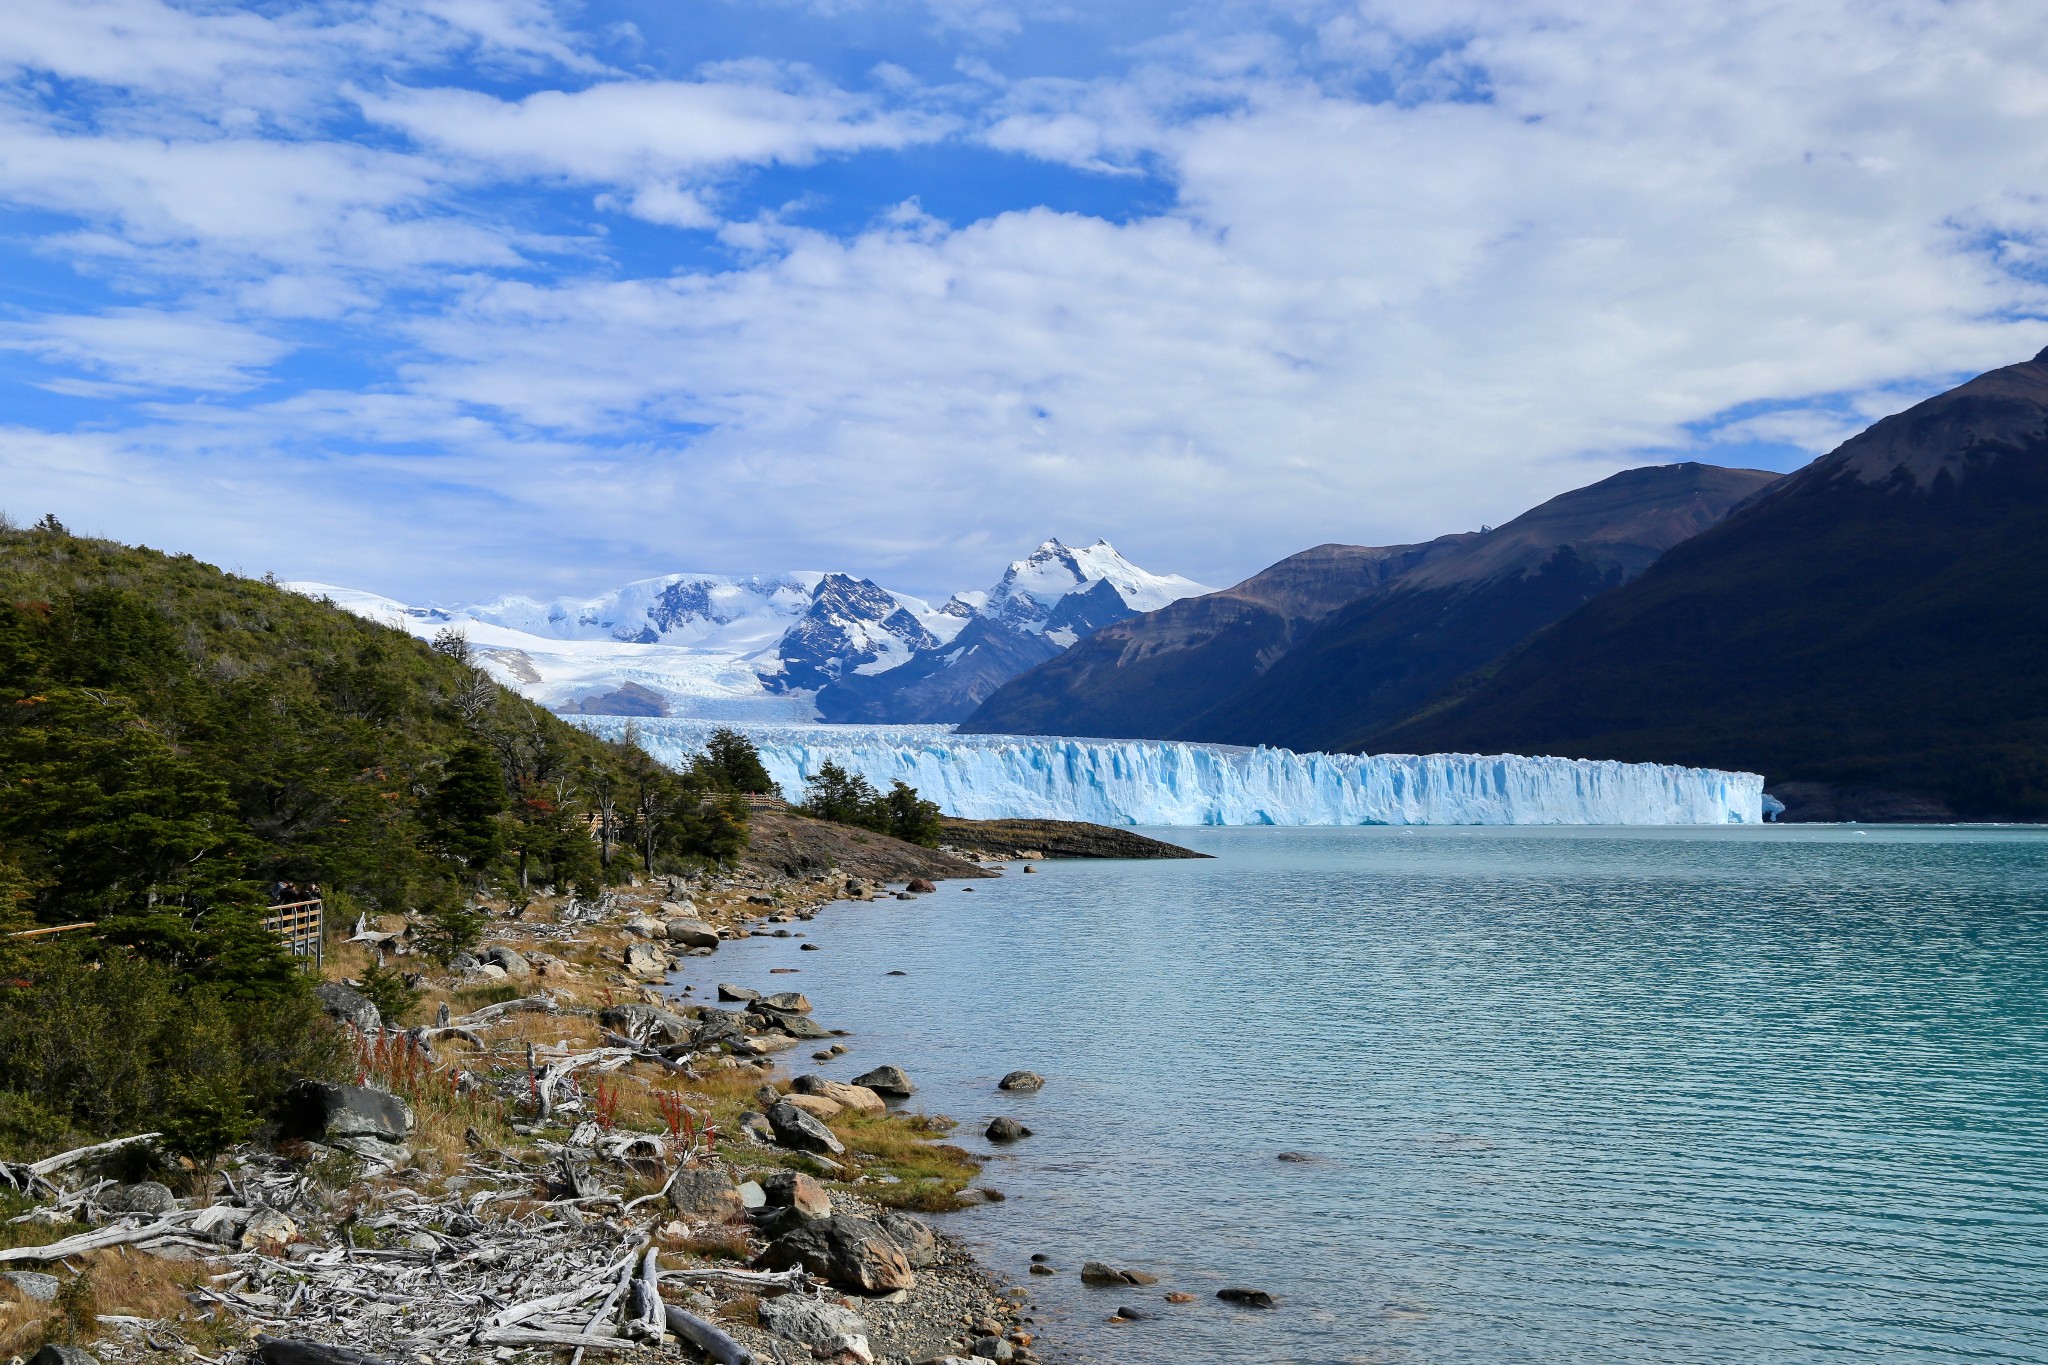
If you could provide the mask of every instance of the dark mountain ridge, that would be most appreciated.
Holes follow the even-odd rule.
[[[1593,600],[1415,715],[1362,736],[1358,748],[1495,750],[1708,765],[1764,772],[1792,818],[2048,818],[2048,465],[2048,350],[1888,417],[1666,555],[1634,582]]]
[[[1626,471],[1552,499],[1498,528],[1395,547],[1323,546],[1289,558],[1225,592],[1185,600],[1102,631],[999,691],[961,728],[984,733],[1056,733],[1278,745],[1302,750],[1337,748],[1404,715],[1448,683],[1599,594],[1637,575],[1669,547],[1697,533],[1781,477],[1776,474],[1687,463]]]

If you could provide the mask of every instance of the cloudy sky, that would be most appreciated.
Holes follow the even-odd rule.
[[[1319,541],[1388,543],[1478,526],[1627,465],[1687,458],[1791,469],[1883,413],[2048,342],[2048,5],[2007,0],[1725,0],[1694,6],[1622,0],[1119,0],[335,0],[331,4],[14,0],[0,8],[1,508],[240,567],[436,600],[599,589],[654,572],[846,568],[914,592],[978,586],[1043,535],[1110,539],[1145,566],[1223,584]]]

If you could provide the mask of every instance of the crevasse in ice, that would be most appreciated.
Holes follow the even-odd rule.
[[[944,726],[745,726],[772,777],[792,799],[827,760],[882,787],[903,779],[950,814],[971,818],[1055,818],[1123,825],[1676,825],[1760,823],[1763,779],[1756,774],[1674,766],[1503,755],[1343,755],[1182,743],[953,734]],[[677,718],[633,721],[646,748],[658,759],[678,765],[699,749],[713,724]],[[627,723],[622,717],[570,717],[589,730],[615,738]]]

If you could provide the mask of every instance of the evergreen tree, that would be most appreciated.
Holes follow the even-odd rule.
[[[828,759],[807,784],[805,800],[797,807],[801,812],[814,818],[867,827],[874,823],[879,795],[865,777],[851,773]]]
[[[496,758],[480,745],[471,742],[457,747],[449,756],[443,774],[424,811],[441,851],[461,862],[473,875],[480,878],[504,849],[504,832],[498,818],[506,810],[506,794],[503,773]]]
[[[887,825],[886,832],[897,838],[926,847],[937,847],[942,834],[941,809],[936,803],[922,799],[916,789],[899,780],[893,783],[891,789],[882,799]]]
[[[705,751],[691,764],[691,774],[715,790],[751,794],[779,794],[779,788],[774,784],[761,760],[757,747],[742,733],[726,727],[713,729],[706,742]]]

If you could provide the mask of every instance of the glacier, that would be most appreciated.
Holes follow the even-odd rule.
[[[833,762],[883,788],[902,779],[950,814],[968,818],[1054,818],[1117,825],[1752,825],[1763,821],[1763,779],[1758,774],[1655,764],[1506,755],[1348,755],[1168,742],[955,734],[948,726],[742,725],[776,783],[794,799],[824,762]],[[631,721],[648,752],[678,767],[699,751],[714,725],[694,719],[650,718]],[[628,722],[619,716],[564,717],[606,738],[618,738]]]

